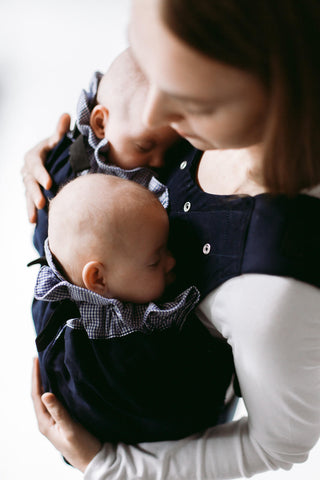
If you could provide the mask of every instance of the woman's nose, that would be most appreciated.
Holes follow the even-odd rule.
[[[145,106],[143,114],[143,122],[146,127],[151,128],[156,128],[164,126],[169,125],[173,122],[178,122],[182,117],[177,110],[174,105],[174,101],[166,94],[155,88],[151,86],[149,89]]]

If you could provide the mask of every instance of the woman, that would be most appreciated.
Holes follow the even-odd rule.
[[[207,151],[191,160],[196,167],[191,188],[196,189],[209,201],[217,199],[228,203],[236,197],[255,204],[273,194],[275,199],[289,198],[306,188],[306,208],[313,208],[313,215],[319,215],[320,143],[317,128],[320,123],[319,60],[316,37],[320,26],[320,4],[315,0],[285,2],[237,0],[133,0],[129,36],[134,56],[150,83],[144,119],[150,126],[169,124],[196,147]],[[320,328],[319,253],[313,244],[314,238],[319,239],[319,228],[301,231],[305,224],[299,223],[289,233],[283,248],[295,249],[300,240],[304,252],[308,249],[313,252],[313,264],[305,275],[280,269],[279,273],[246,269],[229,278],[225,277],[205,298],[199,308],[199,315],[209,328],[219,330],[232,346],[239,383],[248,412],[248,418],[216,427],[178,442],[165,442],[133,446],[105,444],[102,449],[98,441],[73,422],[51,394],[46,394],[41,402],[41,387],[35,366],[33,394],[36,412],[41,430],[71,463],[85,473],[85,480],[137,478],[176,479],[233,478],[252,475],[268,469],[289,468],[296,462],[305,461],[320,432]],[[34,188],[34,170],[27,161],[24,172],[29,192]],[[179,201],[187,214],[193,203],[181,193]],[[177,170],[170,180],[172,193],[180,178]],[[264,237],[269,238],[270,232],[264,230]]]

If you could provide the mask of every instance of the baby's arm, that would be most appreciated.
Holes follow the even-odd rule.
[[[45,204],[45,198],[41,192],[40,185],[45,189],[49,189],[51,186],[51,179],[44,165],[48,152],[58,143],[69,129],[70,127],[70,118],[69,114],[63,114],[59,120],[55,132],[51,136],[40,142],[26,153],[24,159],[24,164],[21,170],[22,177],[24,182],[28,217],[31,223],[35,223],[37,218],[37,209],[43,208]]]

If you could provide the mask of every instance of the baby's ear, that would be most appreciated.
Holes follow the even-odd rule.
[[[109,110],[105,107],[101,105],[96,105],[92,111],[90,117],[90,125],[95,134],[99,139],[103,139],[105,136],[109,115]]]
[[[99,294],[103,296],[107,296],[108,292],[106,277],[106,273],[105,268],[103,264],[97,261],[89,261],[84,267],[82,271],[82,279],[84,284],[87,289]]]

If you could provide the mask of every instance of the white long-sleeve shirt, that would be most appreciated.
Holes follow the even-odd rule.
[[[229,280],[207,296],[198,308],[199,317],[208,327],[220,331],[233,348],[234,359],[244,401],[249,415],[237,421],[211,428],[199,434],[174,442],[145,443],[135,446],[106,444],[88,466],[84,475],[84,480],[129,480],[133,479],[154,480],[188,480],[227,479],[248,476],[270,469],[290,469],[292,464],[305,461],[310,450],[318,440],[320,433],[320,290],[307,284],[288,278],[256,274],[247,274]]]

